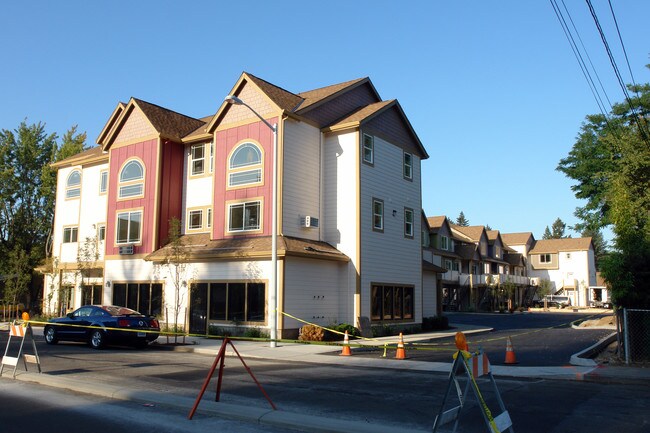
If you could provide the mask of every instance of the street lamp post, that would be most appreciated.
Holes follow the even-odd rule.
[[[277,146],[278,142],[277,129],[277,123],[272,125],[250,106],[234,95],[229,95],[225,98],[225,102],[234,105],[241,105],[246,107],[268,127],[270,128],[273,133],[272,182],[272,209],[271,222],[272,228],[271,265],[272,269],[271,282],[271,286],[269,292],[270,313],[269,317],[270,335],[270,347],[274,348],[277,347],[277,271]]]

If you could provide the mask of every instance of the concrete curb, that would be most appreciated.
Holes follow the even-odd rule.
[[[594,367],[598,366],[598,363],[589,357],[603,350],[603,349],[614,341],[616,341],[617,335],[616,331],[608,336],[602,339],[595,344],[571,356],[570,361],[570,365],[581,366]]]
[[[196,412],[263,425],[320,433],[336,433],[344,431],[354,433],[392,433],[396,431],[396,426],[383,425],[360,421],[302,414],[291,412],[217,402],[212,401],[202,398]],[[87,382],[69,378],[28,372],[20,372],[14,379],[73,391],[105,398],[126,401],[134,401],[140,403],[152,403],[160,406],[173,408],[181,412],[186,410],[188,415],[196,400],[194,398],[155,392],[131,390],[105,384],[99,387]],[[422,433],[421,430],[398,428],[401,433]]]

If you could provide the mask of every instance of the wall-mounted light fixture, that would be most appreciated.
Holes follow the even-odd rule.
[[[105,286],[106,288],[110,288],[111,286],[111,281],[106,281]]]

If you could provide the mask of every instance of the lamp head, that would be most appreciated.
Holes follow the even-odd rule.
[[[243,105],[243,101],[237,97],[233,95],[229,95],[225,97],[225,102],[235,105]]]

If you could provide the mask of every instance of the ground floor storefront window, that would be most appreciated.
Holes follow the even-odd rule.
[[[81,305],[102,305],[102,285],[84,285],[81,289]]]
[[[266,320],[266,287],[264,283],[238,282],[201,282],[192,284],[190,296],[190,328],[192,332],[205,332],[209,321],[264,324]]]
[[[392,321],[411,320],[414,316],[414,287],[410,286],[373,284],[371,287],[371,320],[376,321]]]
[[[112,301],[113,305],[122,306],[135,310],[143,314],[148,315],[160,316],[162,313],[162,283],[113,283],[113,296]]]

